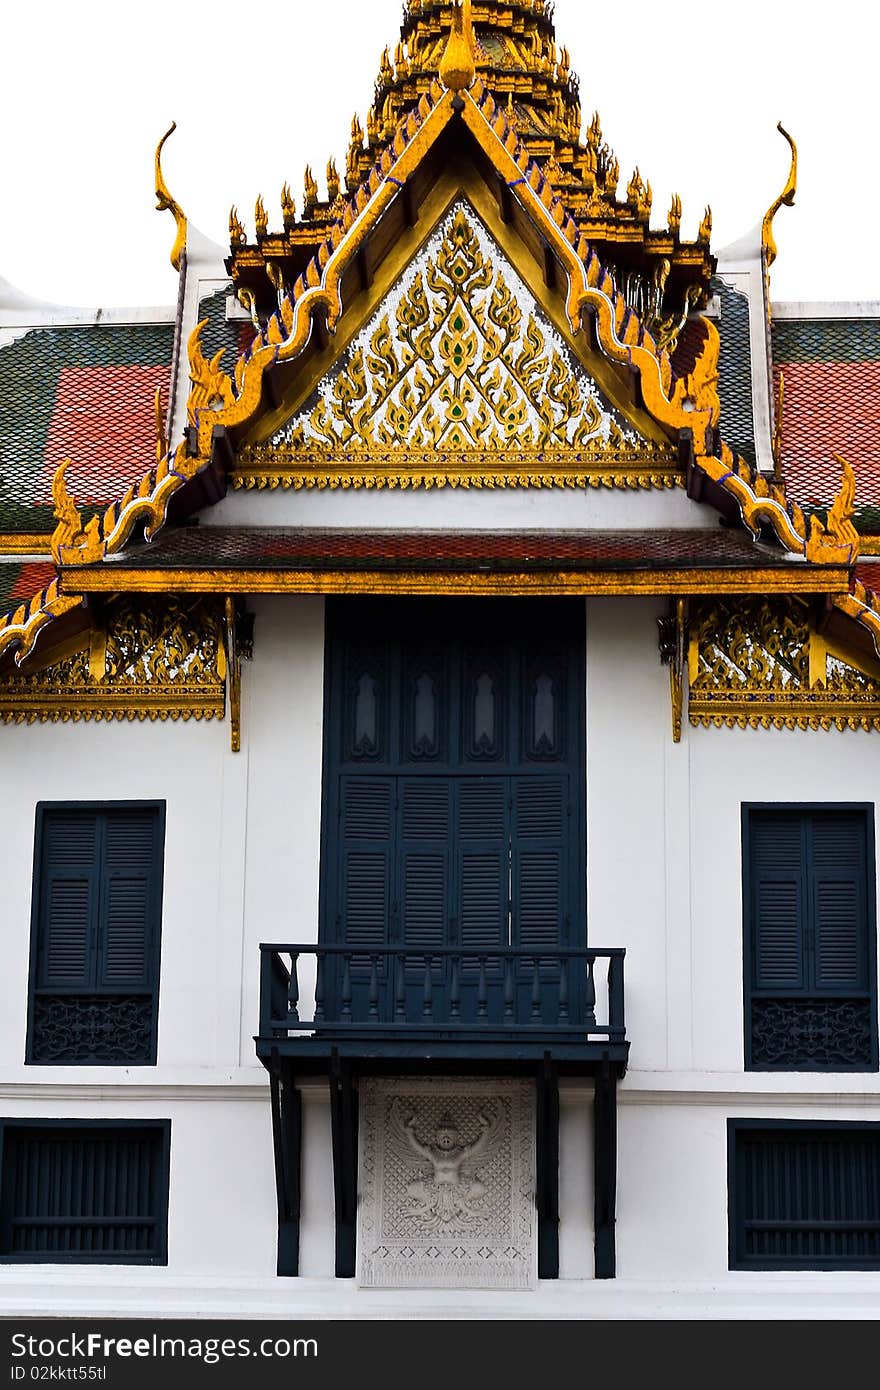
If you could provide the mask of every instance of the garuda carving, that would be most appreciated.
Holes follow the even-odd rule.
[[[482,1202],[487,1190],[479,1175],[477,1165],[490,1162],[504,1142],[503,1113],[497,1105],[488,1103],[479,1115],[480,1134],[465,1144],[456,1122],[448,1112],[442,1114],[432,1134],[419,1136],[416,1131],[414,1113],[404,1116],[400,1098],[395,1098],[390,1107],[388,1143],[404,1166],[412,1167],[414,1158],[418,1165],[418,1175],[405,1187],[412,1206],[408,1214],[421,1232],[437,1232],[451,1227],[471,1226],[485,1218]]]

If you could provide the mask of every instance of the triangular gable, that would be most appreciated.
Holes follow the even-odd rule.
[[[314,389],[294,383],[286,401],[258,423],[257,442],[241,449],[232,476],[234,486],[385,486],[492,485],[670,485],[684,480],[677,452],[647,414],[603,391],[595,376],[603,364],[557,328],[465,196],[459,195],[390,291]]]

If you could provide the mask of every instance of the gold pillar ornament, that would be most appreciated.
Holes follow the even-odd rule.
[[[476,53],[471,11],[471,0],[453,0],[451,33],[441,63],[439,73],[441,81],[448,90],[458,93],[467,89],[473,84],[476,76]]]
[[[789,176],[784,189],[768,210],[763,220],[762,229],[762,241],[766,257],[766,265],[768,269],[776,261],[778,250],[773,231],[773,221],[780,208],[784,205],[790,207],[794,205],[797,186],[798,154],[795,142],[780,122],[776,127],[791,147],[791,162]]]
[[[161,166],[161,157],[163,148],[167,140],[176,129],[176,122],[172,122],[170,127],[158,144],[155,155],[155,192],[157,200],[157,211],[171,211],[174,216],[176,224],[176,235],[170,257],[173,268],[179,272],[182,255],[185,249],[187,236],[187,219],[180,206],[171,194],[165,181]]]

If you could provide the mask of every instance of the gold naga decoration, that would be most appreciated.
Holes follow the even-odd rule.
[[[453,0],[451,33],[440,66],[439,75],[444,86],[456,94],[468,89],[473,83],[476,75],[476,51],[471,12],[471,0]]]
[[[764,217],[762,227],[762,242],[765,253],[765,265],[768,270],[777,258],[778,250],[773,231],[773,223],[776,215],[783,205],[790,207],[794,205],[797,187],[798,157],[796,143],[780,122],[776,127],[789,144],[791,151],[791,162],[789,176],[783,191],[770,207]]]
[[[690,723],[695,726],[824,729],[880,729],[880,662],[866,662],[841,649],[818,630],[805,603],[781,598],[740,599],[733,601],[718,600],[697,604],[691,614],[688,660]]]
[[[270,443],[242,450],[233,481],[236,487],[280,484],[284,486],[560,486],[626,480],[633,486],[671,486],[682,480],[673,452],[641,437],[602,395],[559,335],[544,318],[527,289],[464,203],[456,204],[402,278],[391,297],[363,329],[304,410],[276,432]]]
[[[176,129],[176,122],[172,122],[170,127],[158,144],[155,155],[155,191],[158,211],[171,211],[174,216],[176,225],[176,235],[170,257],[173,268],[179,272],[187,237],[187,219],[180,206],[171,194],[165,181],[161,165],[161,158],[163,147],[170,136]]]
[[[234,402],[235,396],[233,385],[229,376],[221,370],[219,364],[227,349],[221,348],[209,361],[204,356],[201,340],[203,332],[209,321],[207,317],[199,322],[190,337],[188,347],[191,389],[187,404],[189,424],[198,426],[200,412],[221,410]]]
[[[40,671],[0,678],[0,722],[15,723],[132,720],[201,720],[224,718],[227,668],[224,627],[219,606],[210,600],[186,601],[171,598],[153,599],[138,596],[111,601],[83,649]]]
[[[826,554],[831,543],[846,554],[848,563],[855,563],[858,558],[860,549],[860,537],[853,523],[855,507],[856,479],[852,466],[840,455],[835,454],[835,460],[841,464],[843,472],[841,488],[826,516],[824,525],[815,517],[811,517],[810,528],[806,551],[807,559],[819,559]]]
[[[166,428],[165,417],[162,406],[162,387],[157,387],[154,402],[156,437],[156,457],[158,463],[168,454],[168,442]]]
[[[89,563],[102,558],[104,551],[98,516],[93,517],[84,525],[82,516],[67,488],[65,476],[72,461],[68,459],[60,464],[53,477],[52,492],[55,519],[58,523],[51,539],[52,557],[57,565],[64,564],[67,551],[76,553],[76,563]]]
[[[703,335],[703,345],[690,373],[676,381],[672,399],[683,408],[699,412],[708,412],[713,425],[719,422],[721,414],[721,403],[718,390],[719,376],[720,335],[714,322],[702,317],[699,322]]]

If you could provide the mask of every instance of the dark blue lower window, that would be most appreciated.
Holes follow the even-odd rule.
[[[2,1122],[2,1169],[0,1173],[0,1261],[21,1263],[166,1264],[170,1137],[170,1122],[76,1122],[7,1120]]]
[[[730,1268],[763,1270],[808,1269],[880,1269],[880,1123],[826,1123],[735,1120],[729,1122],[729,1179]]]

